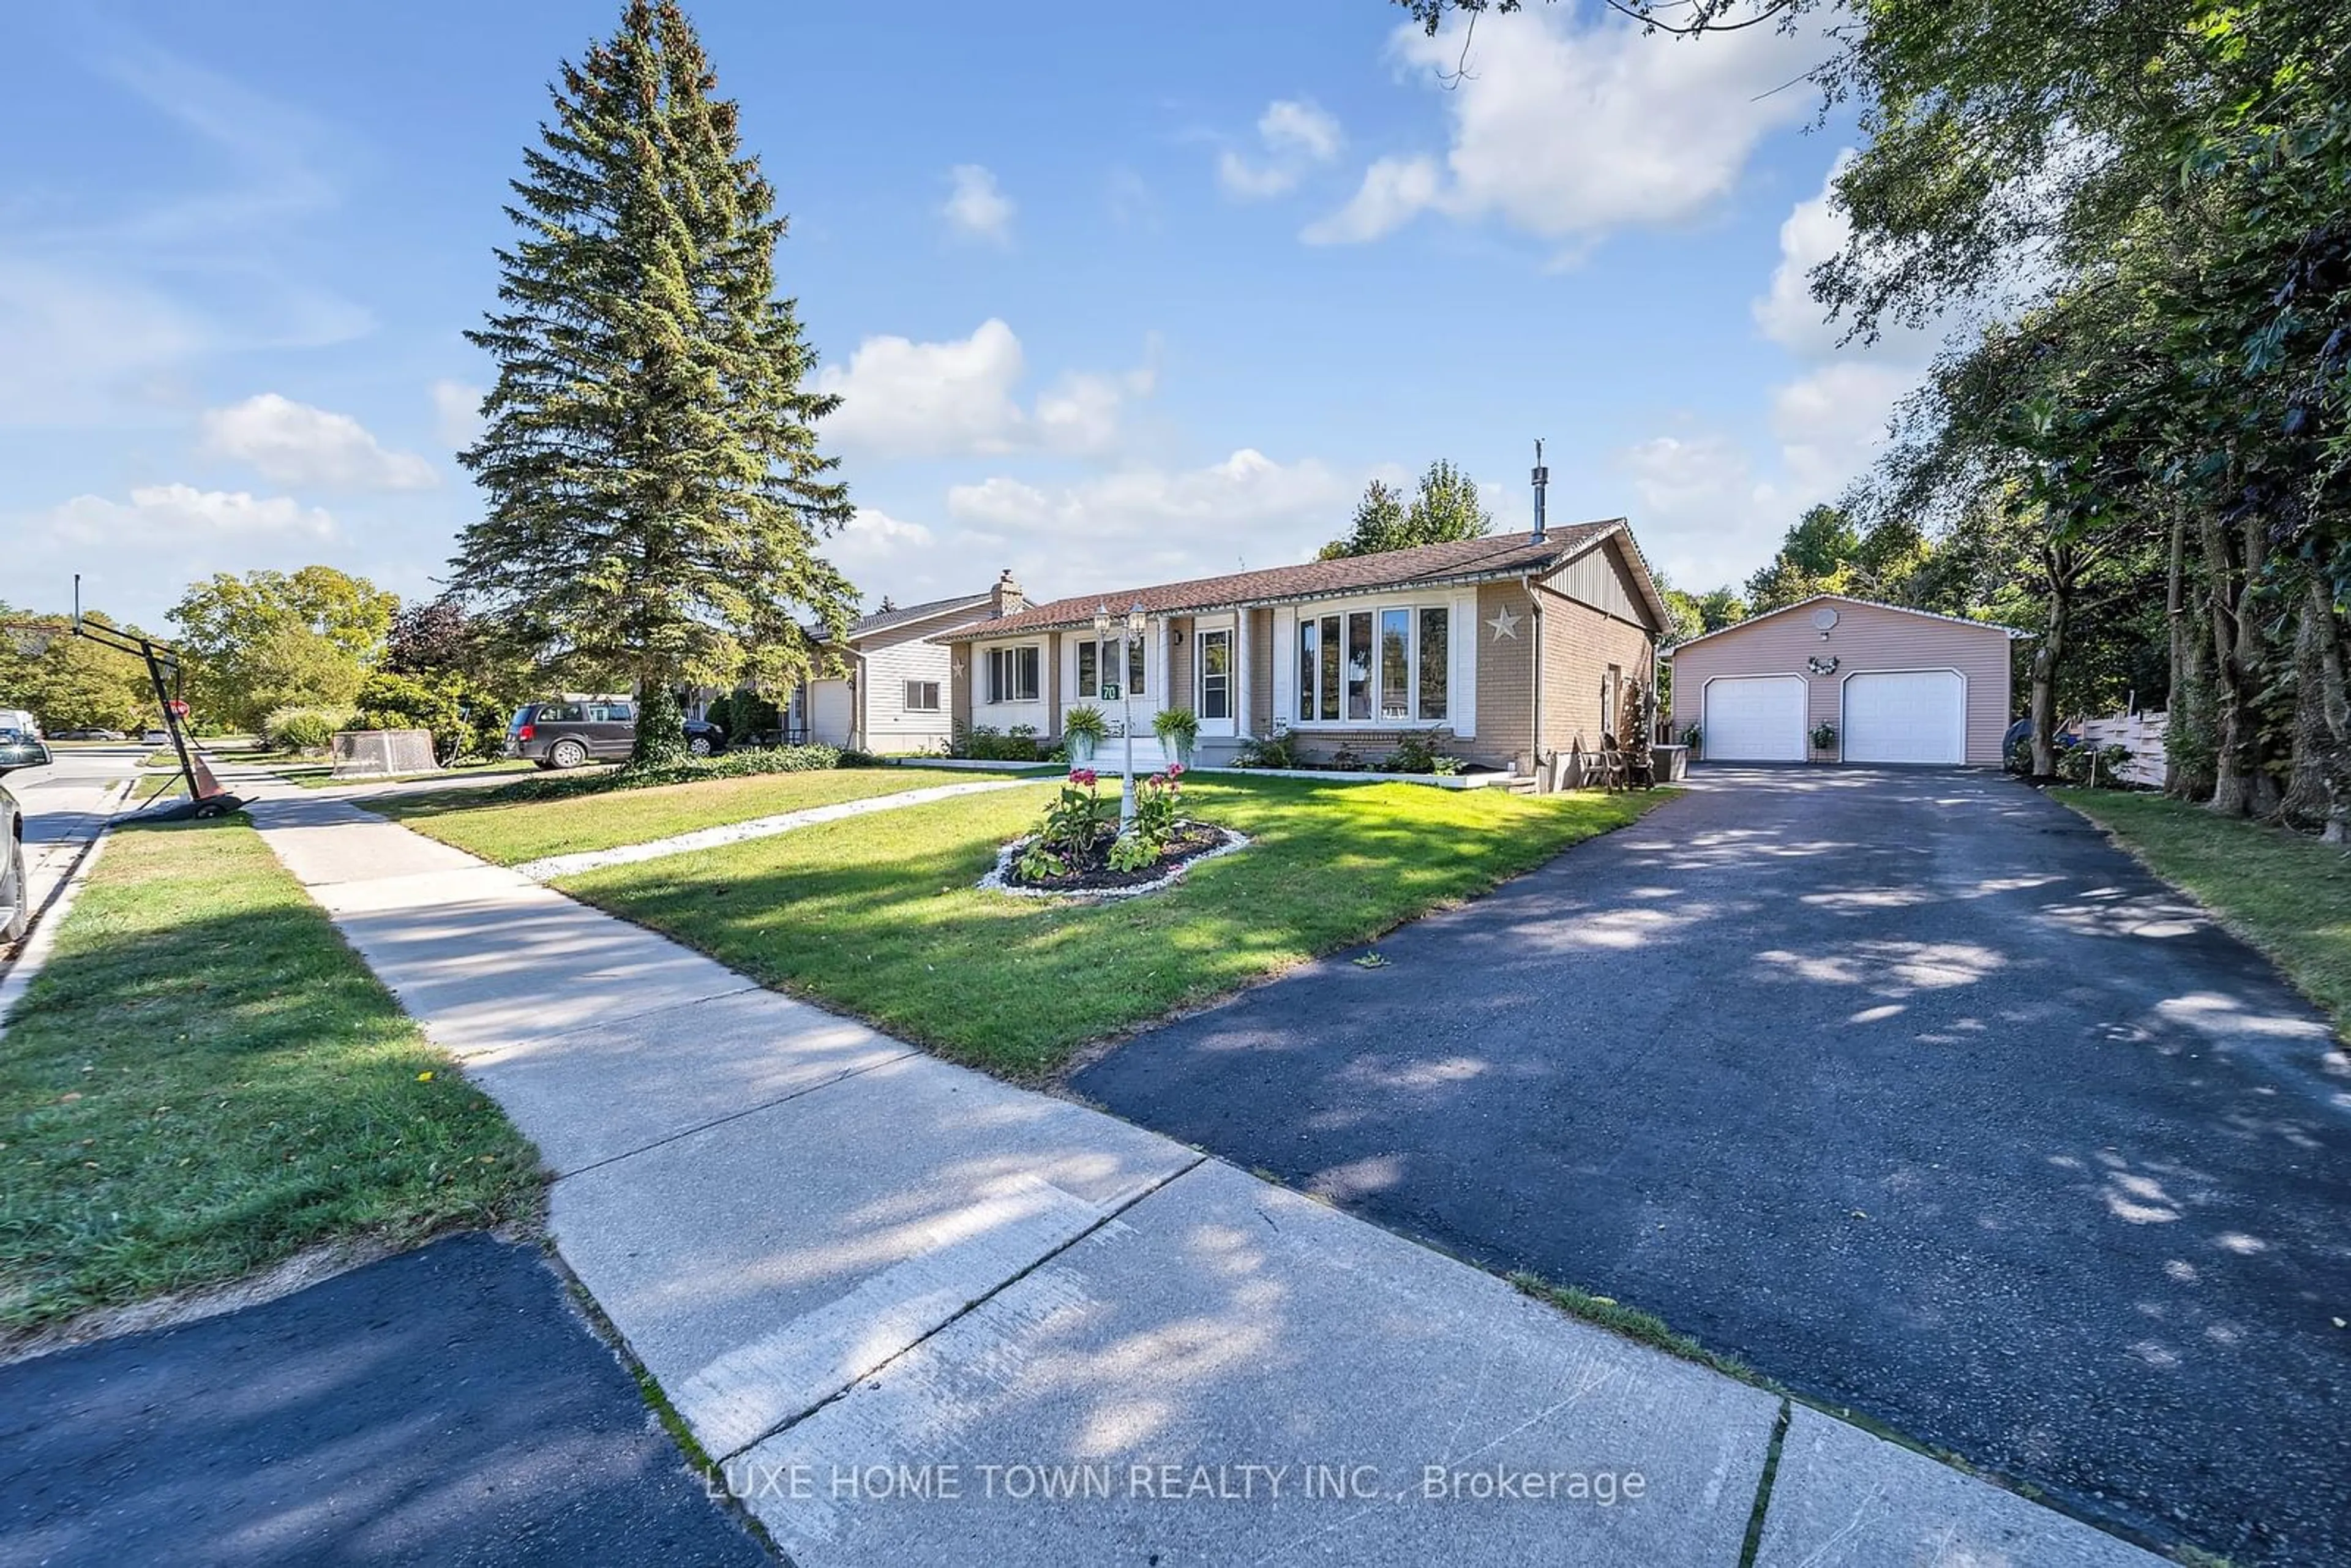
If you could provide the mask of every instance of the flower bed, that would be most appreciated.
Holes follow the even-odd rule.
[[[1185,769],[1178,765],[1138,783],[1135,815],[1129,823],[1118,821],[1118,800],[1101,795],[1098,775],[1092,769],[1073,770],[1036,831],[1006,846],[981,887],[1029,895],[1133,895],[1172,884],[1193,862],[1243,847],[1246,838],[1227,829],[1176,815]]]

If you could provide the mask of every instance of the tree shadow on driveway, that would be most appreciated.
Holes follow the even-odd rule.
[[[1073,1086],[1115,1111],[1498,1268],[1525,1269],[1635,1303],[1810,1396],[1858,1410],[2124,1526],[2259,1563],[2351,1559],[2351,1468],[2342,1463],[2351,1272],[2351,1084],[2325,1023],[2262,961],[2064,809],[1991,774],[1714,768],[1685,800],[1468,905],[1383,940],[1385,968],[1356,969],[1343,956],[1133,1041],[1077,1076]]]

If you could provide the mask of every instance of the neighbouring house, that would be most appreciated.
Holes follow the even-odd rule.
[[[1077,595],[932,633],[952,652],[952,717],[958,726],[1031,730],[1043,745],[1056,742],[1071,708],[1090,702],[1102,708],[1114,737],[1099,754],[1103,767],[1123,765],[1121,702],[1099,699],[1105,685],[1131,691],[1137,769],[1164,766],[1151,721],[1162,709],[1188,708],[1199,718],[1198,761],[1228,763],[1249,739],[1285,728],[1311,759],[1379,761],[1409,732],[1435,733],[1439,750],[1478,765],[1531,774],[1539,759],[1596,748],[1614,727],[1627,682],[1653,683],[1656,637],[1670,620],[1623,518],[1150,586]],[[1098,640],[1092,624],[1099,607],[1120,618],[1138,605],[1149,620],[1122,674],[1119,632]]]
[[[949,651],[930,638],[974,621],[1019,610],[1023,602],[1008,572],[990,591],[903,607],[888,606],[856,622],[838,648],[827,638],[819,639],[823,649],[839,655],[840,674],[800,682],[785,703],[785,725],[790,737],[887,755],[943,749],[951,738]]]
[[[1811,759],[1866,763],[1998,765],[2011,714],[2012,643],[2030,634],[2002,626],[1834,594],[1822,594],[1682,643],[1664,654],[1672,670],[1672,723],[1677,737],[1698,726],[1700,755],[1711,761],[1802,762]],[[1823,726],[1834,732],[1831,745],[1813,745]]]

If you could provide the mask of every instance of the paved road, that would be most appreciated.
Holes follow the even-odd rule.
[[[1715,769],[1690,796],[1472,904],[1380,943],[1390,967],[1364,971],[1336,957],[1133,1041],[1076,1076],[1077,1090],[1134,1119],[1491,1265],[1528,1269],[1639,1304],[1792,1385],[2044,1489],[2081,1511],[2253,1563],[2351,1563],[2351,1080],[2319,1019],[2256,956],[2212,927],[2071,812],[1994,775]]]
[[[52,765],[9,773],[3,781],[25,811],[27,872],[37,910],[47,899],[113,804],[116,784],[135,775],[140,758],[151,748],[134,744],[126,746],[54,747]]]
[[[686,1469],[618,1361],[591,1336],[537,1251],[475,1235],[452,1239],[231,1314],[0,1366],[0,1564],[260,1563],[660,1563],[665,1568],[768,1563],[769,1556]]]

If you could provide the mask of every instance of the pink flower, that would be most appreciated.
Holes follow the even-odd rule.
[[[1070,779],[1071,783],[1091,789],[1096,785],[1098,779],[1096,772],[1090,768],[1081,768],[1071,771]]]
[[[1186,766],[1178,762],[1170,765],[1167,770],[1167,777],[1171,779],[1180,778],[1186,770]]]

